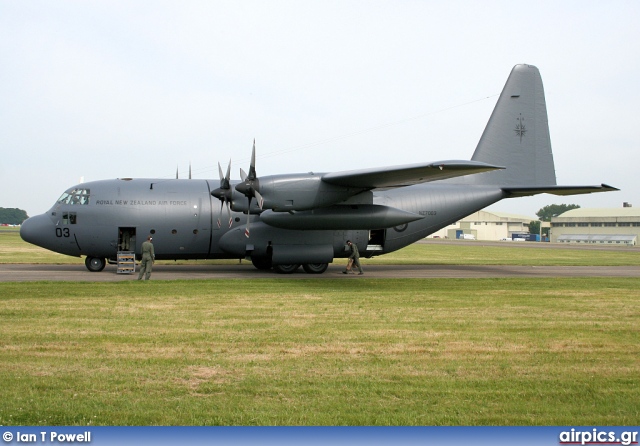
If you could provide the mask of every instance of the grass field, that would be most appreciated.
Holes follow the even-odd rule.
[[[402,280],[234,280],[98,283],[0,283],[0,338],[0,424],[213,425],[525,425],[533,424],[598,425],[635,424],[640,417],[640,355],[638,279],[580,279]]]
[[[497,279],[434,279],[290,280],[283,276],[270,279],[79,283],[68,282],[0,283],[0,425],[634,425],[640,418],[640,307],[638,300],[639,278]],[[466,245],[454,247],[461,262],[476,261]],[[592,252],[591,264],[597,264],[611,254]],[[514,256],[519,248],[504,255],[513,263],[528,261]],[[15,248],[0,244],[4,262]]]

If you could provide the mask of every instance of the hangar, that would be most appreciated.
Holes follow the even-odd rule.
[[[529,234],[529,223],[538,218],[513,214],[483,210],[480,210],[464,218],[457,222],[442,229],[431,235],[431,237],[438,238],[448,238],[452,239],[461,238],[473,238],[477,240],[495,240],[512,239],[514,235]],[[461,235],[472,236],[470,237],[461,237]]]
[[[596,244],[637,245],[640,234],[640,208],[634,208],[626,204],[621,208],[581,208],[571,210],[551,219],[551,225],[550,242],[555,243],[583,243]]]

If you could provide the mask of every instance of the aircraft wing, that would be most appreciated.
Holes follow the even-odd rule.
[[[455,160],[448,160],[424,164],[415,164],[356,170],[328,173],[321,176],[324,182],[340,186],[371,189],[384,189],[407,186],[421,183],[441,180],[505,168],[477,161]]]
[[[529,187],[502,187],[503,191],[507,193],[507,198],[530,196],[538,194],[545,193],[562,196],[563,195],[586,194],[591,193],[611,191],[618,191],[619,189],[602,183],[600,186],[551,186]]]

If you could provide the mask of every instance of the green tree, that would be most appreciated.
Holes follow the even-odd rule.
[[[529,233],[532,234],[540,234],[540,227],[541,223],[538,219],[538,221],[534,220],[529,223]]]
[[[26,211],[16,208],[4,208],[0,207],[0,224],[8,224],[17,225],[21,223],[28,218]]]
[[[539,218],[540,221],[550,222],[552,217],[557,216],[569,210],[574,209],[580,208],[580,206],[575,204],[561,204],[559,205],[553,204],[544,207],[539,210],[536,214]]]

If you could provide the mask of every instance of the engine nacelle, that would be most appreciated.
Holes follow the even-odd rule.
[[[353,188],[328,184],[322,180],[322,174],[309,173],[307,174],[291,174],[260,177],[253,182],[254,186],[264,200],[263,205],[263,210],[269,209],[279,212],[309,210],[328,206],[342,202],[364,190],[360,188]],[[248,199],[234,189],[231,207],[235,212],[247,212]],[[259,212],[255,199],[251,201],[251,213]]]

